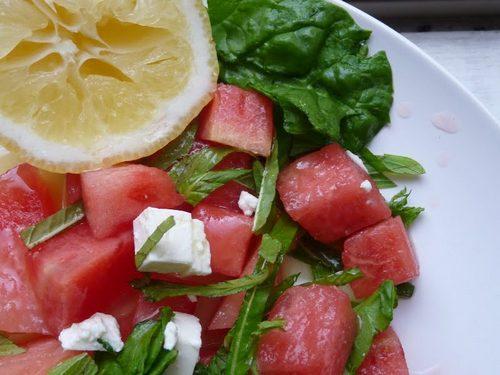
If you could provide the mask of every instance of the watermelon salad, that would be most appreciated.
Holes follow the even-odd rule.
[[[0,177],[0,374],[210,374],[316,374],[409,375],[402,344],[391,325],[399,299],[412,297],[420,266],[407,230],[424,209],[408,205],[410,192],[404,187],[384,195],[394,197],[386,201],[380,190],[396,188],[398,177],[424,174],[423,166],[409,157],[390,154],[375,155],[368,144],[389,120],[393,91],[390,64],[384,52],[368,53],[369,31],[361,29],[343,9],[324,1],[209,0],[208,9],[221,70],[215,97],[178,138],[150,157],[80,174],[56,175],[22,163]]]

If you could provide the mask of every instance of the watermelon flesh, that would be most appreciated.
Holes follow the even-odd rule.
[[[250,246],[253,235],[252,231],[253,219],[248,217],[241,213],[238,213],[222,208],[200,203],[195,208],[192,212],[193,219],[201,220],[204,224],[206,236],[210,244],[211,258],[211,267],[213,272],[224,275],[234,277],[238,277],[241,273],[247,258],[247,253]]]
[[[249,189],[235,181],[231,181],[218,188],[205,198],[201,203],[226,209],[230,210],[237,213],[241,214],[242,212],[238,205],[239,198],[242,191],[246,191],[252,194],[256,194]]]
[[[125,229],[132,228],[132,222],[146,207],[167,208],[174,208],[182,204],[184,200],[176,191],[175,185],[168,173],[159,169],[140,165],[129,164],[127,165],[83,173],[81,177],[83,200],[87,219],[95,238],[104,238],[116,234]]]
[[[221,304],[224,297],[216,297],[212,298],[208,297],[198,297],[198,299],[194,315],[197,316],[203,329],[203,330],[207,330],[215,314],[218,310]]]
[[[33,333],[48,334],[49,330],[43,317],[42,312],[32,288],[32,284],[30,278],[27,268],[27,261],[28,251],[18,236],[11,229],[5,229],[0,232],[0,301],[0,331],[23,333]]]
[[[51,369],[61,362],[80,353],[79,352],[63,350],[58,340],[50,338],[30,342],[25,346],[26,352],[15,356],[0,356],[0,373],[7,375],[47,375]]]
[[[351,283],[356,298],[363,298],[372,294],[384,280],[391,279],[396,285],[411,280],[419,276],[419,267],[417,259],[403,223],[400,217],[388,219],[378,224],[353,235],[345,241],[342,259],[345,267],[349,268],[358,267],[363,272],[364,277]]]
[[[212,169],[215,170],[239,169],[252,169],[252,163],[254,159],[250,154],[241,152],[233,152],[228,155]]]
[[[230,329],[236,321],[244,299],[245,292],[235,294],[224,297],[221,304],[210,323],[209,330]],[[243,277],[252,274],[258,259],[258,251],[255,251],[246,264],[240,277]]]
[[[273,103],[266,97],[253,91],[247,91],[233,85],[219,84],[213,100],[202,112],[199,119],[200,125],[197,136],[202,140],[215,142],[235,147],[258,155],[269,156],[271,148],[274,130],[273,123]]]
[[[145,320],[151,319],[157,316],[161,308],[166,306],[170,307],[173,311],[180,312],[188,314],[193,314],[195,310],[196,302],[190,301],[188,297],[184,296],[168,298],[162,300],[158,302],[150,302],[145,300],[142,294],[139,297],[136,311],[134,320],[135,324]]]
[[[21,164],[0,176],[0,229],[11,228],[17,232],[39,222],[44,218],[55,212],[56,206],[49,190],[46,186],[38,169],[27,164]]]
[[[66,192],[65,191],[66,197],[66,204],[70,205],[77,202],[82,199],[81,182],[80,175],[76,174],[66,174],[66,184],[65,188]]]
[[[119,301],[126,300],[126,294],[134,292],[129,285],[130,281],[140,276],[135,268],[134,259],[133,240],[131,232],[125,232],[115,237],[100,240],[93,237],[89,226],[86,222],[82,222],[44,243],[32,254],[31,265],[33,276],[33,286],[42,308],[46,321],[52,332],[56,334],[73,323],[84,320],[96,312],[108,312]]]
[[[403,348],[397,335],[390,326],[387,330],[379,334],[375,337],[369,352],[365,358],[362,364],[357,371],[357,375],[409,375],[409,371],[407,365]]]
[[[335,286],[326,286],[314,285],[309,287],[296,286],[289,289],[280,297],[270,312],[268,319],[284,318],[286,322],[284,331],[276,329],[262,336],[259,343],[258,352],[258,365],[261,374],[285,374],[308,375],[313,374],[342,375],[354,341],[357,329],[356,318],[348,296]]]
[[[377,223],[391,216],[391,211],[373,181],[363,169],[353,162],[339,144],[331,144],[318,151],[309,154],[296,160],[288,166],[280,173],[277,185],[277,189],[285,208],[289,215],[303,227],[316,239],[324,243],[331,243],[347,236],[361,229]],[[369,185],[369,190],[361,186]]]

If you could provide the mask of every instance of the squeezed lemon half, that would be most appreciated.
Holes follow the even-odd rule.
[[[14,0],[0,2],[0,143],[23,160],[53,172],[80,172],[134,159],[151,154],[179,135],[189,123],[209,101],[216,86],[218,67],[207,14],[200,0]]]

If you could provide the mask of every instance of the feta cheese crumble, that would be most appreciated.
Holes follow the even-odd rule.
[[[372,185],[369,180],[365,180],[360,184],[360,188],[364,190],[366,192],[370,192],[372,189]]]
[[[164,333],[164,344],[163,346],[165,350],[171,350],[176,346],[178,338],[178,331],[177,327],[175,323],[171,321],[172,322],[168,322],[165,328]]]
[[[239,208],[243,211],[244,215],[248,216],[252,216],[254,214],[258,204],[258,198],[249,193],[245,191],[241,191],[238,203]]]
[[[177,359],[167,369],[163,375],[181,375],[192,374],[199,359],[199,353],[201,346],[201,326],[198,318],[192,315],[183,313],[175,312],[172,322],[177,326],[177,342],[174,348],[178,350]]]
[[[66,350],[99,351],[105,351],[105,348],[97,340],[105,341],[112,347],[115,352],[120,352],[123,348],[124,344],[121,339],[119,327],[116,319],[110,315],[96,312],[93,316],[79,323],[74,323],[68,328],[62,330],[59,335],[59,340],[63,348]]]
[[[178,273],[183,276],[194,275],[207,275],[211,273],[210,262],[211,257],[209,244],[206,238],[203,222],[192,218],[190,213],[178,210],[162,209],[148,207],[133,221],[135,253],[139,251],[147,239],[165,219],[174,216],[175,225],[165,233],[153,250],[149,253],[138,270],[145,272],[172,273]]]

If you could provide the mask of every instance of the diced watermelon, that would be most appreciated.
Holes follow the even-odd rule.
[[[105,312],[112,308],[115,303],[123,298],[123,294],[130,293],[129,281],[139,276],[135,268],[134,259],[133,239],[131,232],[125,232],[117,236],[101,240],[93,238],[88,223],[84,222],[67,230],[43,244],[32,255],[31,264],[33,271],[33,285],[41,305],[47,323],[54,334],[73,323],[84,320],[96,312]]]
[[[0,176],[0,229],[11,228],[17,232],[40,221],[45,217],[55,212],[56,206],[49,190],[45,185],[40,173],[38,169],[27,164],[22,164]]]
[[[372,344],[370,351],[357,371],[357,375],[408,375],[409,373],[403,349],[401,344],[397,335],[390,326],[387,330],[377,335]]]
[[[234,325],[238,316],[245,295],[245,291],[240,293],[231,295],[224,297],[222,302],[219,308],[215,314],[210,324],[209,328],[210,330],[229,329]],[[249,275],[253,273],[258,257],[258,251],[255,251],[248,261],[240,277]]]
[[[254,159],[250,154],[241,152],[233,152],[227,156],[212,169],[216,170],[239,169],[252,169],[252,163]]]
[[[237,213],[242,213],[242,212],[238,205],[239,198],[242,191],[246,191],[252,194],[251,190],[235,181],[231,181],[215,190],[202,201],[201,203],[219,207],[233,211]]]
[[[27,333],[37,333],[48,334],[49,330],[45,322],[39,305],[33,290],[27,268],[27,250],[17,234],[13,233],[11,229],[5,229],[0,232],[0,302],[0,330],[8,332]]]
[[[225,329],[223,330],[203,330],[202,335],[202,350],[210,352],[211,350],[217,351],[223,343],[226,336],[229,330]]]
[[[210,324],[215,314],[219,308],[222,302],[223,298],[221,297],[210,298],[208,297],[198,297],[198,301],[196,307],[194,315],[197,316],[203,329],[206,330]]]
[[[286,322],[284,331],[276,329],[262,336],[259,343],[258,354],[258,363],[261,374],[291,374],[302,375],[318,374],[339,375],[343,373],[357,330],[355,313],[351,307],[350,299],[347,295],[335,286],[326,286],[314,285],[309,287],[296,286],[289,289],[279,298],[269,315],[268,320],[283,318]]]
[[[73,204],[80,200],[82,197],[81,180],[80,175],[76,174],[66,174],[66,203],[69,205]]]
[[[0,334],[8,339],[17,345],[21,346],[25,346],[28,343],[37,340],[45,338],[47,338],[48,337],[37,333],[12,333],[0,332]]]
[[[39,340],[29,343],[25,346],[26,352],[18,355],[10,356],[0,356],[0,373],[7,375],[47,375],[51,369],[61,362],[80,353],[79,352],[63,350],[58,340],[50,338]]]
[[[189,314],[193,314],[197,303],[190,301],[188,297],[184,296],[169,298],[164,299],[158,302],[152,302],[146,301],[142,295],[141,295],[139,299],[134,321],[137,323],[145,320],[150,319],[156,316],[161,308],[166,306],[170,307],[173,311],[185,313]]]
[[[201,203],[196,206],[192,213],[193,218],[201,220],[204,224],[206,236],[210,244],[211,258],[211,267],[213,272],[229,276],[236,277],[240,275],[242,271],[247,257],[247,253],[253,236],[252,231],[253,219],[242,214],[225,209]]]
[[[274,129],[273,124],[273,104],[268,98],[256,92],[244,90],[235,86],[223,84],[219,84],[213,100],[202,112],[200,116],[200,127],[198,133],[200,139],[219,143],[231,146],[263,156],[269,156],[271,148]]]
[[[374,292],[383,281],[389,279],[398,284],[412,280],[419,275],[419,265],[414,251],[407,234],[406,230],[400,217],[388,219],[378,224],[353,235],[345,241],[342,256],[344,266],[349,268],[358,267],[363,272],[364,277],[350,284],[356,297],[361,298],[368,296]]]
[[[286,210],[294,220],[299,222],[314,238],[325,243],[330,243],[390,217],[391,212],[375,184],[365,171],[348,157],[345,151],[337,144],[332,144],[296,160],[280,172],[277,188]],[[367,188],[363,188],[362,182]]]
[[[104,238],[132,227],[132,222],[146,207],[167,208],[175,208],[183,203],[183,198],[176,191],[175,184],[167,173],[159,169],[140,165],[129,164],[122,166],[84,173],[81,178],[83,199],[87,219],[95,237]]]

